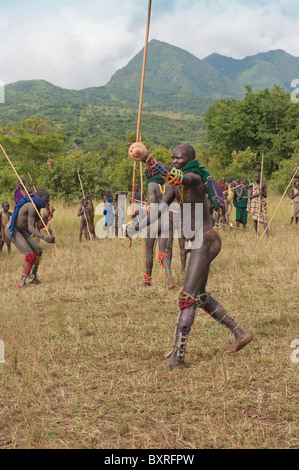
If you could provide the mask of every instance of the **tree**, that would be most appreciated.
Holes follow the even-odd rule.
[[[250,177],[250,173],[257,171],[258,161],[257,154],[251,151],[250,146],[246,150],[237,152],[235,150],[232,155],[232,161],[228,168],[228,171],[234,178],[237,172],[239,174],[244,173],[249,181]]]
[[[211,145],[211,151],[218,155],[223,166],[230,164],[233,159],[233,152],[240,152],[249,148],[260,157],[264,153],[266,158],[264,164],[265,176],[269,178],[273,171],[277,170],[281,161],[291,157],[293,149],[293,142],[299,139],[299,107],[291,101],[289,93],[285,92],[281,87],[275,86],[273,90],[265,89],[254,94],[249,86],[243,100],[222,99],[218,100],[208,108],[205,117],[208,132],[207,139]]]
[[[290,159],[286,160],[282,160],[279,165],[279,167],[277,171],[273,173],[271,178],[270,183],[271,188],[277,191],[283,193],[291,179],[293,171],[298,167],[299,161],[299,140],[294,142],[294,154]]]
[[[84,190],[89,190],[93,197],[97,198],[101,198],[106,186],[103,174],[103,170],[105,166],[105,161],[99,153],[95,152],[84,153],[83,151],[78,151],[65,156],[59,156],[52,159],[52,171],[46,162],[41,167],[40,177],[38,181],[40,187],[47,189],[54,198],[58,197],[62,200],[68,202],[82,199],[82,192],[78,176],[79,170]]]
[[[53,157],[62,151],[67,138],[62,133],[52,132],[49,121],[45,121],[39,118],[33,117],[23,122],[20,127],[16,127],[9,124],[4,128],[0,134],[0,142],[13,162],[20,176],[26,179],[29,171],[34,180],[37,181],[41,165],[46,162],[49,157]],[[0,186],[2,193],[8,194],[13,191],[18,183],[18,181],[8,164],[5,156],[0,155]]]

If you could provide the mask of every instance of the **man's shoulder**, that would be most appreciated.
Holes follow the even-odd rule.
[[[190,171],[189,173],[184,174],[184,178],[185,176],[189,176],[193,178],[198,180],[199,181],[203,181],[203,178],[201,174],[194,172]],[[218,184],[217,181],[216,183]]]
[[[34,211],[35,211],[34,207],[31,201],[28,201],[26,202],[20,207],[19,212]]]
[[[158,182],[152,181],[150,183],[149,181],[147,188],[148,186],[148,190],[152,192],[159,191],[160,191],[160,184]]]

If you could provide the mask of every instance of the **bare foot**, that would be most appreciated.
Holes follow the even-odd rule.
[[[18,285],[18,288],[23,289],[28,289],[26,288],[30,287],[25,284],[21,285],[22,284]]]
[[[36,277],[32,277],[34,278],[29,279],[29,284],[35,284],[37,285],[42,283],[42,281],[41,281]]]
[[[233,346],[229,349],[224,352],[228,353],[232,353],[236,352],[240,350],[244,347],[252,340],[253,336],[252,334],[248,333],[244,330],[240,328],[241,329],[241,333],[235,336],[235,342]]]
[[[172,281],[168,286],[169,289],[173,289],[177,287],[175,283]]]
[[[164,371],[171,370],[177,367],[181,368],[185,367],[185,363],[183,359],[179,359],[179,357],[173,352],[172,352],[169,358],[165,361],[163,363],[159,368],[158,370],[160,371]]]

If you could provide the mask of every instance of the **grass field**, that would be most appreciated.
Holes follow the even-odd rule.
[[[140,288],[142,280],[142,242],[137,240],[128,249],[128,240],[99,240],[78,243],[79,221],[76,215],[78,205],[66,206],[56,203],[54,226],[60,241],[63,263],[59,260],[54,247],[43,242],[44,252],[39,274],[42,284],[23,291],[17,289],[24,257],[13,245],[11,257],[7,255],[5,246],[0,258],[1,287],[0,306],[0,337],[5,347],[5,363],[0,364],[0,448],[31,448],[164,449],[191,449],[298,448],[298,365],[291,342],[299,338],[298,324],[299,308],[298,281],[299,226],[289,226],[290,206],[285,200],[271,225],[269,239],[257,240],[250,220],[248,233],[235,230],[220,231],[223,243],[221,252],[213,262],[207,288],[227,309],[234,318],[254,335],[252,342],[236,355],[228,356],[222,352],[232,341],[232,334],[199,309],[189,338],[185,369],[161,373],[156,371],[172,345],[174,328],[177,318],[177,291],[167,291],[164,274],[157,260],[154,267],[152,289]],[[180,273],[178,245],[176,241],[173,265],[174,278],[180,289],[184,281]],[[279,197],[272,194],[269,199],[269,219],[279,201]]]

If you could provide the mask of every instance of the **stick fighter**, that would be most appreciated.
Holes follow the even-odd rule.
[[[169,188],[164,179],[151,173],[150,169],[146,168],[147,186],[148,190],[147,195],[147,201],[149,205],[162,202],[163,194],[166,194]],[[161,232],[161,226],[159,220],[158,229],[158,238],[159,252],[157,258],[165,272],[169,289],[175,288],[176,286],[172,278],[171,269],[171,263],[170,254],[167,250],[168,238],[163,238]],[[146,263],[144,277],[144,286],[151,286],[153,264],[154,250],[156,238],[151,238],[149,228],[148,226],[147,236],[145,240],[146,252]]]
[[[36,228],[37,218],[38,217],[34,206],[28,197],[25,197],[17,204],[15,209],[9,222],[6,226],[4,231],[6,238],[10,239],[13,244],[25,255],[25,259],[23,267],[22,276],[18,288],[27,288],[26,281],[29,277],[29,284],[38,284],[41,282],[37,277],[37,273],[43,251],[41,247],[25,230],[27,226],[29,230],[36,238],[44,240],[48,243],[55,243],[55,237],[46,237]],[[31,195],[31,197],[36,206],[39,211],[43,208],[47,209],[47,219],[49,215],[49,193],[43,189],[39,189],[35,194]]]
[[[183,204],[188,202],[191,206],[191,225],[195,226],[196,203],[202,203],[203,217],[200,235],[196,233],[191,241],[199,242],[199,237],[202,237],[201,243],[195,243],[191,251],[183,288],[179,296],[179,312],[177,324],[175,328],[174,345],[166,361],[161,365],[160,370],[168,370],[185,365],[185,357],[187,341],[195,316],[196,307],[201,308],[213,318],[230,330],[234,336],[234,343],[227,353],[233,353],[240,350],[251,341],[252,335],[246,331],[232,318],[228,314],[224,307],[206,291],[206,287],[211,263],[221,250],[221,240],[218,233],[214,230],[209,212],[208,202],[205,196],[205,190],[215,211],[220,209],[219,197],[209,172],[195,160],[195,149],[188,144],[177,147],[172,153],[172,169],[165,167],[160,163],[154,160],[152,156],[138,155],[139,159],[145,161],[152,171],[163,176],[168,183],[172,186],[172,190],[167,193],[161,201],[169,205],[176,199]],[[162,210],[152,210],[139,226],[127,225],[127,235],[131,236],[138,231],[144,228],[161,216]]]

